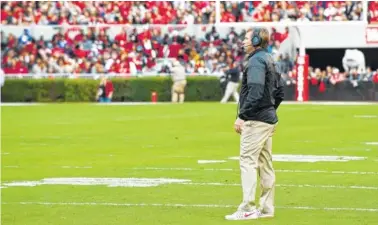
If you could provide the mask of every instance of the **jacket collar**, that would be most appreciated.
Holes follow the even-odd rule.
[[[251,57],[261,51],[266,51],[266,49],[262,48],[260,48],[258,49],[253,52],[249,54],[243,63],[244,67],[244,70],[242,71],[246,72],[248,69],[248,62]]]
[[[267,50],[263,48],[259,48],[257,49],[248,55],[247,59],[251,58],[251,57],[259,52],[264,51],[265,51]]]

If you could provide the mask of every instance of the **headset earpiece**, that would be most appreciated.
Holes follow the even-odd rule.
[[[252,40],[251,38],[252,44],[255,48],[256,47],[260,45],[261,45],[262,40],[261,39],[260,34],[259,36],[260,32],[260,28],[255,28],[253,31]]]

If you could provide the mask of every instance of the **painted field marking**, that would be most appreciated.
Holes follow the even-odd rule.
[[[366,145],[378,145],[378,142],[365,142]]]
[[[366,151],[368,152],[372,150],[369,148],[331,148],[331,150],[336,151],[344,151],[342,152],[347,151]]]
[[[324,105],[336,106],[338,105],[343,106],[358,105],[356,106],[363,105],[377,105],[377,103],[375,102],[349,102],[323,101],[309,101],[305,102],[289,101],[285,101],[281,103],[284,105]],[[173,105],[172,103],[168,102],[159,102],[155,103],[147,102],[114,102],[110,103],[89,103],[89,104],[101,106],[124,106],[143,105]],[[38,106],[47,105],[49,104],[35,103],[0,103],[0,106]],[[215,102],[211,102],[210,104],[216,104]],[[231,104],[236,104],[234,103],[228,103]]]
[[[216,172],[229,171],[234,171],[239,172],[240,170],[239,169],[227,168],[202,168],[204,169],[198,168],[169,168],[149,167],[134,167],[136,168],[131,168],[131,170],[146,170],[167,171],[212,171]],[[276,172],[289,173],[316,173],[337,174],[347,174],[368,175],[378,175],[378,172],[371,172],[351,171],[336,171],[316,170],[288,170],[278,169],[274,171]]]
[[[1,107],[6,106],[13,106],[11,107],[18,106],[38,106],[43,105],[45,104],[37,103],[0,103],[0,104]]]
[[[135,167],[133,168],[126,168],[124,169],[135,170],[141,170],[141,171],[145,170],[166,171],[206,171],[221,172],[225,171],[232,172],[237,172],[241,171],[237,168],[179,168],[151,167]],[[362,171],[338,171],[316,170],[296,170],[280,169],[276,169],[275,172],[282,173],[314,173],[337,174],[344,174],[367,175],[378,175],[378,172]],[[2,166],[5,168],[27,169],[36,168],[53,168],[76,169],[89,169],[94,167],[88,166],[68,166],[46,167],[40,167],[34,166],[26,167],[22,167],[14,165],[9,165],[11,166]]]
[[[378,118],[378,115],[354,115],[354,118]]]
[[[241,171],[237,168],[176,168],[154,167],[135,167],[133,168],[126,168],[124,169],[135,170],[141,170],[141,171],[145,170],[162,171],[205,171],[222,172],[226,171],[231,172],[237,172]],[[378,175],[378,172],[366,171],[338,171],[316,170],[296,170],[280,169],[276,169],[275,172],[282,173],[314,173],[337,174],[343,174],[366,175]],[[5,168],[26,169],[39,168],[52,168],[75,169],[90,169],[94,167],[88,166],[68,166],[46,167],[40,167],[34,166],[26,167],[22,167],[14,165],[11,165],[7,166],[2,166]]]
[[[61,166],[61,168],[68,169],[90,169],[93,167],[91,166]]]
[[[231,205],[209,204],[184,204],[176,203],[178,204],[169,203],[171,204],[153,203],[117,203],[83,202],[2,202],[3,205],[17,204],[18,205],[46,205],[51,206],[51,205],[74,206],[108,206],[131,207],[172,207],[177,208],[175,207],[192,208],[235,208],[239,206],[235,205]],[[284,209],[305,210],[330,211],[350,211],[371,212],[378,212],[378,208],[359,208],[325,207],[299,206],[277,206],[276,208]]]
[[[339,101],[341,102],[335,101],[309,101],[305,102],[289,101],[283,101],[282,104],[287,105],[327,105],[334,106],[338,105],[343,106],[358,105],[356,106],[363,105],[377,105],[377,103],[375,102],[347,102]]]
[[[220,163],[224,163],[228,161],[225,160],[198,160],[198,164],[207,164]]]
[[[181,183],[186,182],[191,182],[191,180],[183,179],[161,178],[97,178],[75,177],[70,177],[66,178],[46,178],[39,181],[18,181],[7,183],[1,184],[6,187],[33,187],[43,185],[92,185],[90,186],[99,185],[104,185],[108,187],[154,187],[165,184]]]
[[[340,189],[361,189],[374,190],[378,190],[378,186],[352,186],[332,185],[321,185],[303,184],[277,184],[274,186],[279,187],[286,187],[305,188],[321,188]],[[180,185],[192,185],[197,186],[195,185],[202,186],[241,186],[241,184],[233,183],[177,183]]]
[[[368,158],[367,157],[347,156],[335,156],[315,155],[302,155],[282,154],[275,154],[277,155],[273,155],[273,161],[286,162],[347,162],[353,160],[365,160]],[[229,157],[230,160],[238,160],[241,158],[237,156],[238,157]]]
[[[47,167],[41,166],[30,166],[26,167],[14,165],[9,165],[7,166],[2,166],[5,168],[9,168],[26,169],[38,169],[42,168],[43,169],[54,168],[71,169],[91,169],[94,167],[90,166],[45,166]]]
[[[155,103],[149,102],[113,102],[109,103],[93,103],[94,105],[103,106],[126,106],[149,105],[169,105],[172,103],[168,102],[159,102]]]
[[[74,185],[84,186],[82,185],[91,186],[96,186],[119,187],[154,187],[166,184],[198,186],[241,186],[237,183],[219,183],[213,182],[197,183],[199,182],[192,183],[192,181],[187,179],[158,178],[97,178],[75,177],[68,177],[66,178],[47,178],[37,181],[22,181],[4,182],[2,187],[33,187],[43,185],[69,185],[76,186]],[[306,188],[322,188],[345,189],[359,189],[378,190],[378,186],[354,186],[332,185],[324,185],[302,184],[277,184],[276,187],[283,187]]]

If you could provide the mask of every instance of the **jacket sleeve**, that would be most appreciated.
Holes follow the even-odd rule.
[[[275,104],[274,108],[277,110],[279,106],[284,99],[284,82],[281,76],[281,74],[280,70],[277,65],[276,68],[275,68],[277,72],[276,74],[276,78],[274,94]]]
[[[248,117],[249,112],[256,111],[260,101],[263,96],[265,84],[266,70],[266,66],[262,59],[255,57],[251,57],[248,63],[247,81],[248,93],[246,99],[244,103],[240,109],[239,118],[245,121]]]

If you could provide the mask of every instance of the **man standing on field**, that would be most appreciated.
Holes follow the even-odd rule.
[[[185,95],[185,88],[187,84],[186,77],[185,69],[178,60],[174,60],[172,64],[174,66],[171,68],[172,74],[172,78],[173,84],[171,90],[171,96],[172,94],[171,101],[174,103],[184,103]]]
[[[283,86],[273,58],[266,50],[268,45],[270,36],[268,30],[264,28],[256,28],[247,33],[243,42],[244,49],[248,56],[246,60],[247,61],[246,68],[243,73],[242,84],[240,94],[240,110],[234,125],[235,131],[241,135],[240,144],[240,158],[241,182],[243,193],[243,199],[236,212],[225,217],[228,220],[246,220],[270,217],[274,217],[274,197],[275,175],[272,159],[272,139],[273,133],[278,121],[276,110],[283,99]],[[258,173],[261,179],[261,188],[260,205],[258,209],[255,198]]]
[[[237,88],[238,90],[239,85],[239,81],[240,73],[239,66],[235,61],[233,64],[233,68],[230,69],[225,71],[227,79],[227,84],[225,92],[223,97],[221,101],[221,103],[226,103],[231,96],[232,94],[233,96],[235,101],[238,102],[239,102],[239,94]]]

